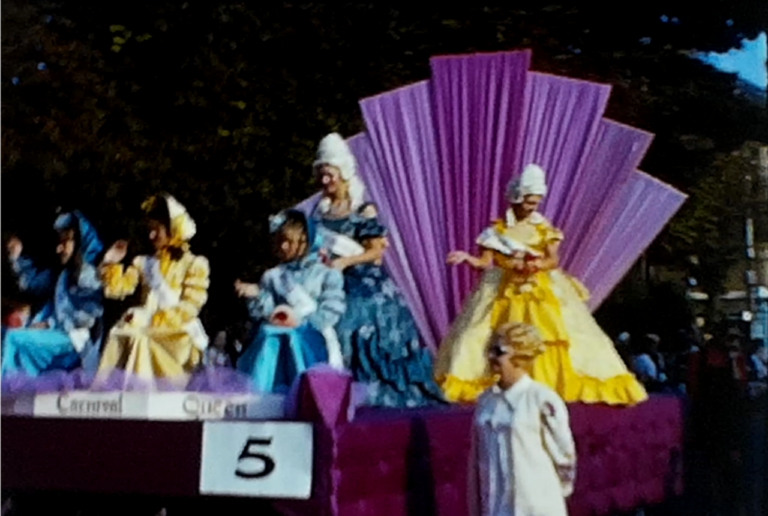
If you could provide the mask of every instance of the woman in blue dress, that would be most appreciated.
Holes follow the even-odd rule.
[[[336,328],[347,365],[355,380],[368,385],[368,406],[414,407],[446,403],[432,376],[432,358],[428,350],[422,346],[414,319],[401,293],[381,264],[388,244],[386,228],[379,222],[375,205],[363,202],[364,189],[356,173],[355,160],[346,143],[338,134],[332,133],[321,141],[314,167],[323,186],[323,193],[311,216],[318,224],[325,251],[329,256],[333,267],[343,272],[347,309]]]
[[[259,392],[286,392],[299,375],[314,364],[328,362],[339,369],[343,363],[335,326],[346,309],[342,274],[327,266],[318,253],[314,224],[300,211],[288,210],[270,219],[270,231],[274,235],[275,253],[282,263],[263,274],[259,285],[235,282],[237,294],[246,298],[250,315],[259,328],[256,337],[237,362],[237,369],[251,376],[253,385]]]
[[[44,301],[43,308],[31,319],[29,327],[7,330],[2,337],[2,377],[14,375],[34,377],[53,371],[69,371],[80,368],[92,373],[98,364],[99,350],[102,334],[103,299],[102,287],[94,262],[103,247],[92,225],[77,211],[58,216],[53,227],[58,232],[59,240],[56,250],[61,264],[61,270],[41,270],[36,268],[31,260],[22,255],[22,243],[17,239],[12,239],[8,244],[8,252],[12,267],[18,279],[20,290]]]

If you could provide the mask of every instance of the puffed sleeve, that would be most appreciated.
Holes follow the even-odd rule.
[[[210,281],[210,267],[207,258],[200,256],[195,256],[186,271],[182,284],[182,289],[179,304],[172,308],[160,311],[154,317],[163,321],[165,325],[176,328],[198,317],[200,311],[207,301]]]
[[[144,257],[138,256],[133,261],[131,265],[126,268],[121,264],[106,264],[101,267],[100,274],[104,289],[104,296],[109,299],[122,300],[133,294],[138,286],[141,276],[141,271],[143,267]]]
[[[346,309],[346,295],[344,289],[344,279],[342,273],[335,269],[325,268],[325,277],[323,281],[322,289],[317,301],[317,309],[308,318],[308,322],[315,328],[319,330],[334,327],[340,320]]]
[[[544,228],[544,239],[547,244],[559,243],[564,240],[564,233],[559,229],[555,227],[548,221],[543,224]]]
[[[565,404],[555,393],[548,393],[543,399],[540,406],[543,425],[543,441],[547,452],[554,464],[561,483],[563,496],[567,497],[571,495],[574,487],[576,471],[576,449],[569,422],[569,414]]]
[[[358,211],[360,216],[366,219],[373,219],[378,218],[378,208],[376,204],[372,202],[367,202],[360,207]]]

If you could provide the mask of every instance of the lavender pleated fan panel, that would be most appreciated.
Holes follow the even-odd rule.
[[[622,191],[623,185],[637,168],[648,148],[653,136],[649,133],[603,118],[599,124],[597,134],[585,164],[581,178],[570,194],[570,205],[560,222],[560,227],[564,232],[566,237],[559,252],[561,264],[565,270],[571,271],[579,260],[590,260],[590,253],[584,249],[583,242],[602,207]],[[610,241],[604,245],[612,245]]]
[[[518,147],[524,119],[526,76],[532,54],[527,51],[440,57],[431,59],[432,76],[430,82],[439,156],[447,247],[451,250],[459,249],[474,252],[476,235],[503,211],[502,201],[505,182],[513,171],[520,168],[521,153]],[[458,267],[448,270],[450,318],[458,313],[465,298],[477,280],[477,276],[468,267]]]
[[[391,224],[399,228],[405,247],[405,263],[411,269],[416,291],[411,294],[423,306],[428,306],[427,319],[430,330],[422,335],[427,343],[437,343],[447,330],[450,322],[448,310],[448,287],[445,257],[448,252],[439,166],[435,130],[433,125],[429,82],[424,81],[388,93],[365,99],[360,102],[368,134],[379,169],[381,184],[391,206]]]
[[[653,241],[683,204],[687,196],[674,188],[640,171],[635,171],[624,185],[620,193],[611,200],[598,215],[593,226],[583,244],[586,259],[582,260],[573,268],[572,273],[581,279],[591,291],[590,309],[595,310],[607,297],[645,250]]]
[[[596,138],[602,115],[605,109],[610,92],[609,86],[533,72],[529,72],[527,118],[523,134],[522,166],[532,163],[538,164],[546,171],[549,191],[542,204],[541,211],[559,228],[565,221],[565,216],[570,210],[570,204],[579,202],[571,195],[582,179],[586,162]],[[515,171],[515,177],[522,171]]]

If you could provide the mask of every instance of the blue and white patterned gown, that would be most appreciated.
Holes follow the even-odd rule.
[[[428,350],[422,346],[416,324],[402,294],[383,267],[372,262],[349,267],[344,270],[344,285],[347,302],[347,309],[336,328],[346,363],[356,381],[367,384],[369,395],[367,404],[374,406],[399,407],[415,407],[444,403],[442,395],[432,376],[432,358]],[[366,217],[357,212],[342,218],[323,217],[316,208],[313,217],[324,229],[323,235],[327,243],[329,233],[344,236],[360,243],[366,238],[385,236],[385,230],[376,217]],[[327,251],[333,256],[338,256],[331,250]]]

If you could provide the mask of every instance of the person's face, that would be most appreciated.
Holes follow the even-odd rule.
[[[339,190],[340,186],[343,182],[340,171],[337,167],[328,164],[324,164],[317,167],[316,172],[322,186],[323,192],[327,195],[336,194]]]
[[[503,376],[508,375],[515,367],[512,359],[513,353],[509,347],[505,345],[502,339],[496,339],[489,347],[487,351],[487,356],[491,372]]]
[[[56,251],[60,259],[62,265],[68,264],[72,259],[75,253],[76,245],[75,234],[73,230],[66,230],[59,233],[59,239]]]
[[[528,219],[538,208],[542,200],[542,196],[536,195],[529,195],[524,197],[523,201],[521,203],[513,205],[516,217],[520,220]]]
[[[166,247],[170,240],[169,232],[166,226],[158,221],[154,220],[150,220],[148,224],[148,238],[156,250],[160,250]]]
[[[287,228],[282,230],[277,238],[277,246],[276,253],[280,262],[289,262],[297,259],[304,255],[307,247],[307,237],[305,232],[298,228]]]

